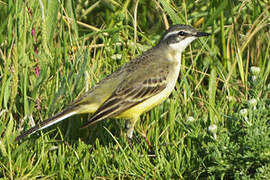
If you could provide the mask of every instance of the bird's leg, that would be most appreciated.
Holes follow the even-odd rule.
[[[150,150],[151,149],[153,148],[150,142],[147,137],[147,133],[143,131],[142,135],[146,142]]]
[[[130,149],[134,148],[132,146],[132,142],[131,142],[133,135],[134,127],[137,120],[137,118],[135,119],[127,120],[125,124],[125,127],[127,131],[126,133],[127,139],[128,142],[130,147],[132,148]]]

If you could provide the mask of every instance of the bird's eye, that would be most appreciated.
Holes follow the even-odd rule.
[[[184,31],[180,31],[178,34],[178,35],[183,36],[186,34]]]

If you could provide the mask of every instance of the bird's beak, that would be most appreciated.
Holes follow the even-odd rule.
[[[195,36],[198,37],[207,36],[211,35],[211,34],[204,32],[197,32]]]

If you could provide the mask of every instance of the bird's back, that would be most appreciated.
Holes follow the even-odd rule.
[[[142,81],[147,77],[151,76],[151,74],[155,73],[152,69],[156,69],[160,66],[158,62],[155,62],[156,56],[154,52],[153,54],[154,48],[145,52],[140,56],[132,60],[123,66],[113,73],[102,80],[98,83],[91,89],[85,94],[73,103],[80,106],[80,112],[77,114],[86,113],[94,113],[113,93],[117,88],[121,87],[125,87],[131,84],[136,84],[137,82]],[[144,73],[134,73],[134,71],[142,72]],[[153,64],[149,67],[149,63]]]

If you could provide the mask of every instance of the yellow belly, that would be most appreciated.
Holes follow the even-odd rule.
[[[157,105],[161,104],[170,94],[171,93],[170,91],[166,91],[164,90],[159,94],[150,98],[147,100],[131,108],[117,116],[117,118],[132,118],[140,116],[143,113],[150,110],[151,109]]]

